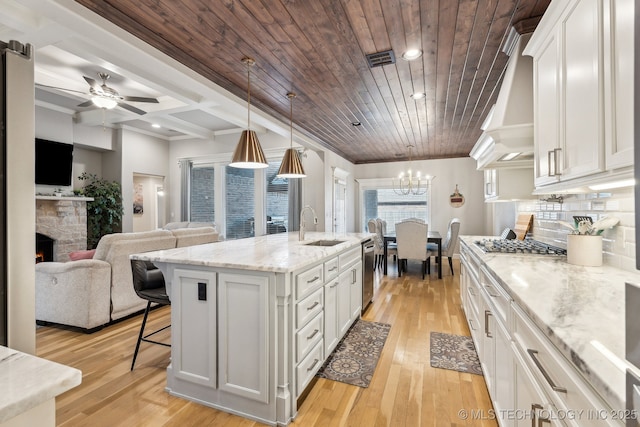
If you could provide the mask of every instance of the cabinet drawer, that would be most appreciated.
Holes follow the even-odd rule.
[[[467,292],[467,296],[469,303],[469,307],[475,312],[476,318],[479,314],[480,298],[481,298],[479,285],[477,284],[476,279],[472,276],[470,276],[468,282],[468,286],[466,290]]]
[[[338,257],[336,257],[330,260],[329,260],[324,263],[324,281],[326,282],[338,276],[339,272],[339,261]]]
[[[314,292],[309,296],[296,304],[296,328],[298,329],[302,327],[310,320],[323,311],[323,288],[321,287]]]
[[[513,310],[514,329],[513,336],[517,347],[540,386],[559,410],[570,411],[577,413],[582,410],[584,414],[595,414],[608,407],[592,390],[590,386],[580,375],[576,369],[553,345],[538,329],[521,309],[514,305]],[[608,419],[606,420],[584,416],[575,420],[565,420],[567,425],[584,427],[597,426],[622,426],[616,420]]]
[[[296,300],[300,300],[310,293],[317,287],[322,285],[324,281],[323,276],[323,272],[324,268],[322,263],[296,275]]]
[[[338,256],[339,260],[339,267],[340,271],[345,271],[345,269],[349,267],[358,261],[362,259],[362,251],[360,246],[352,249]]]
[[[296,396],[298,398],[313,377],[323,364],[323,349],[322,342],[320,342],[315,345],[311,351],[296,368]]]
[[[324,319],[322,311],[306,325],[296,333],[296,362],[300,361],[311,351],[315,344],[322,340],[323,336],[323,325]]]
[[[488,271],[483,267],[481,267],[481,273],[480,282],[483,289],[489,297],[489,301],[494,307],[495,315],[500,318],[502,324],[508,327],[510,324],[508,320],[510,311],[511,298],[502,287],[500,284],[498,284]]]

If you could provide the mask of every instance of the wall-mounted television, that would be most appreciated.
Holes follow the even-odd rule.
[[[36,138],[35,143],[35,184],[67,186],[72,185],[73,144],[62,143]]]

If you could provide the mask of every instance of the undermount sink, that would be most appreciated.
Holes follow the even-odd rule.
[[[306,245],[315,246],[333,246],[342,243],[344,243],[344,241],[338,240],[316,240],[318,241],[314,241],[307,243],[306,244]]]

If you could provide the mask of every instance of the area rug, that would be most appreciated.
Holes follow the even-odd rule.
[[[430,339],[430,363],[432,367],[452,370],[480,375],[482,375],[481,365],[474,345],[471,337],[437,332],[431,332]]]
[[[391,325],[382,323],[358,320],[352,326],[316,375],[318,377],[354,385],[365,388],[369,386],[371,380],[380,355],[388,335]]]

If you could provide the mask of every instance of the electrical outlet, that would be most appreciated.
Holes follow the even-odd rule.
[[[207,299],[206,283],[202,282],[198,282],[198,300],[201,301],[206,301]]]

